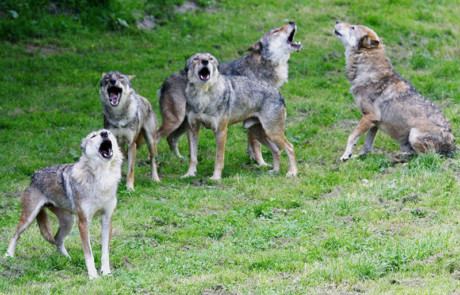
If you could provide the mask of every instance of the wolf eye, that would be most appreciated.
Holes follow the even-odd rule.
[[[197,61],[199,60],[199,57],[196,57],[192,60]]]
[[[355,27],[353,26],[350,28],[353,30],[355,30]]]
[[[94,134],[90,137],[92,138],[96,137],[96,134]]]
[[[274,34],[279,32],[279,29],[276,29],[271,32]]]
[[[213,61],[213,58],[211,57],[208,59],[211,61]]]

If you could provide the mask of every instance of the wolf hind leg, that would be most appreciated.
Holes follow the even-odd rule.
[[[268,166],[263,159],[262,156],[259,142],[268,147],[272,155],[273,159],[273,168],[270,173],[277,173],[279,169],[280,149],[269,139],[264,130],[260,122],[252,125],[248,125],[245,120],[244,127],[248,129],[248,140],[255,141],[259,146],[259,150],[253,155],[256,157],[260,157],[260,159],[255,158],[257,162],[262,166]],[[248,141],[248,148],[250,144]]]
[[[157,146],[162,137],[167,137],[168,143],[171,151],[178,157],[183,158],[179,152],[177,145],[178,139],[186,130],[187,123],[186,116],[186,100],[183,92],[185,89],[185,84],[183,89],[177,89],[177,91],[167,91],[160,93],[159,97],[160,103],[160,108],[162,119],[162,123],[156,135],[156,140]]]
[[[437,128],[435,127],[427,126],[420,128],[411,128],[409,135],[409,142],[414,151],[418,154],[425,153],[431,150],[444,155],[447,155],[452,152],[455,148],[454,138],[451,132],[444,129]]]
[[[144,130],[144,137],[149,151],[150,157],[151,175],[151,179],[155,181],[155,182],[159,182],[160,180],[159,175],[158,177],[157,166],[155,156],[157,153],[157,147],[156,143],[155,136],[149,133],[149,130]]]
[[[180,138],[187,130],[188,124],[186,119],[184,119],[184,120],[180,126],[167,136],[167,140],[170,150],[178,157],[182,159],[184,159],[182,155],[180,153],[178,149],[178,142]]]
[[[296,162],[296,158],[293,146],[286,138],[284,132],[284,128],[275,128],[271,130],[266,130],[266,133],[269,139],[281,150],[285,150],[288,156],[289,162],[289,169],[286,175],[288,177],[292,177],[296,176],[298,172]]]
[[[11,240],[5,256],[14,257],[15,249],[20,236],[23,231],[28,228],[35,219],[39,213],[42,209],[47,199],[37,190],[28,186],[22,197],[22,205],[21,216],[19,221],[15,232]]]
[[[66,256],[70,259],[70,257],[64,245],[64,240],[73,227],[75,222],[75,216],[72,214],[62,209],[55,207],[51,207],[50,210],[57,216],[59,223],[59,228],[55,236],[54,235],[55,244],[57,248],[60,253]]]

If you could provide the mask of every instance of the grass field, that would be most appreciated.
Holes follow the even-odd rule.
[[[208,180],[213,170],[215,148],[213,132],[203,130],[200,137],[198,174],[195,178],[179,179],[189,165],[171,154],[165,141],[160,142],[158,157],[161,184],[150,181],[146,146],[139,149],[134,192],[126,191],[124,178],[119,187],[117,208],[114,215],[114,235],[110,250],[113,275],[88,282],[78,229],[74,228],[65,242],[72,260],[68,260],[42,238],[35,223],[20,237],[15,258],[0,258],[0,293],[9,294],[341,294],[460,294],[460,155],[444,159],[435,154],[421,155],[402,162],[398,160],[399,146],[384,133],[378,134],[373,153],[341,163],[339,159],[345,147],[347,138],[360,118],[345,76],[344,47],[332,34],[336,19],[370,26],[383,38],[387,53],[396,69],[426,97],[441,107],[451,122],[455,137],[460,138],[460,6],[458,1],[345,1],[341,0],[291,1],[201,1],[194,12],[176,13],[174,8],[183,1],[109,1],[43,1],[7,0],[0,5],[0,255],[5,252],[20,215],[20,197],[34,171],[47,165],[73,162],[80,156],[79,143],[90,131],[102,128],[102,108],[98,93],[101,73],[112,70],[137,75],[132,84],[138,93],[148,98],[161,121],[156,93],[165,78],[183,67],[186,59],[196,52],[210,52],[223,62],[238,58],[270,28],[295,20],[298,27],[296,38],[305,47],[290,58],[289,82],[280,89],[287,103],[287,137],[295,147],[299,171],[298,178],[286,179],[287,157],[283,152],[280,175],[268,176],[268,168],[256,166],[246,155],[246,134],[240,123],[229,128],[223,179],[219,183]],[[96,217],[91,228],[96,267],[100,267],[100,227]],[[157,23],[153,30],[137,30],[136,21],[151,14]],[[180,151],[188,155],[187,137],[181,137]],[[264,158],[271,164],[270,152],[263,149]],[[363,147],[360,139],[355,151]]]

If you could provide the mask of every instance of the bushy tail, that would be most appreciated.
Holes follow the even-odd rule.
[[[48,213],[46,212],[45,208],[42,208],[36,217],[39,228],[41,233],[45,240],[54,245],[55,245],[55,241],[53,236],[51,232],[52,232],[51,226]]]

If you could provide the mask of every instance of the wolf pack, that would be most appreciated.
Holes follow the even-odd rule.
[[[201,127],[211,129],[216,138],[216,155],[212,180],[221,180],[223,167],[228,126],[241,122],[247,131],[247,154],[260,165],[267,165],[262,156],[261,143],[268,148],[273,158],[271,174],[279,173],[281,150],[287,153],[289,166],[286,177],[295,177],[298,172],[294,147],[285,137],[286,103],[279,90],[288,79],[288,61],[292,53],[301,50],[303,44],[293,41],[298,27],[293,20],[282,26],[269,30],[248,49],[248,53],[241,58],[227,63],[220,63],[211,53],[196,53],[186,60],[184,69],[174,73],[165,80],[158,93],[162,123],[160,127],[150,101],[134,91],[131,80],[135,77],[115,71],[103,73],[99,90],[104,120],[104,129],[92,132],[81,141],[81,158],[75,163],[49,166],[35,172],[22,196],[22,209],[20,219],[5,255],[13,257],[20,234],[36,219],[42,236],[57,248],[61,254],[69,256],[63,241],[74,225],[76,216],[84,253],[85,262],[90,279],[98,277],[90,242],[89,227],[94,216],[101,215],[101,275],[110,275],[109,246],[112,234],[112,217],[117,201],[117,187],[121,178],[123,161],[127,158],[126,188],[133,191],[137,147],[146,142],[150,159],[151,179],[156,182],[160,181],[155,159],[158,142],[165,137],[172,152],[179,157],[178,140],[186,132],[189,145],[189,166],[183,177],[194,177],[197,172],[198,138]],[[456,150],[455,141],[449,121],[438,107],[416,91],[413,85],[400,76],[386,55],[382,39],[369,27],[337,21],[333,33],[345,47],[346,75],[351,85],[350,90],[362,116],[357,126],[348,138],[345,150],[339,160],[346,161],[352,157],[354,147],[361,136],[367,134],[360,155],[370,153],[379,129],[400,143],[401,151],[408,154],[419,154],[431,151],[450,157]],[[59,223],[58,231],[53,235],[47,209],[55,214]]]

